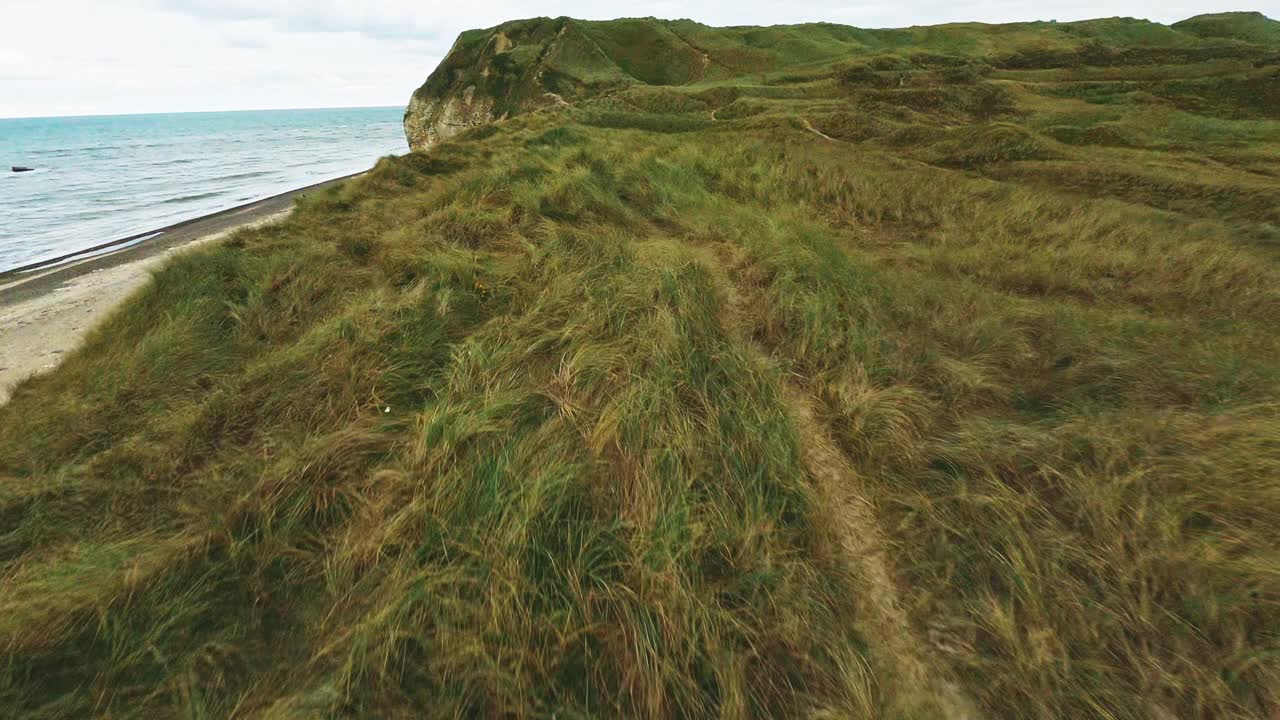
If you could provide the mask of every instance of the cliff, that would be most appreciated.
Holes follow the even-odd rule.
[[[587,89],[634,82],[581,30],[581,23],[567,18],[538,18],[505,24],[489,30],[463,32],[444,60],[412,97],[405,115],[405,128],[411,149],[424,150],[469,127],[540,106],[558,103],[565,95],[572,97]]]
[[[511,22],[490,29],[464,32],[438,67],[412,96],[405,115],[406,134],[413,150],[425,150],[465,128],[533,109],[557,105],[633,85],[679,85],[734,74],[721,64],[717,68],[710,54],[691,43],[684,33],[716,30],[687,21],[666,21],[649,18],[593,22],[562,18],[535,18]]]

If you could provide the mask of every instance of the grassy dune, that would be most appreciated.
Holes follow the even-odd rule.
[[[870,31],[824,26],[723,31],[678,23],[611,36],[652,84],[632,84],[473,130],[429,153],[383,159],[368,175],[302,202],[288,220],[176,258],[53,373],[24,383],[0,412],[0,713],[17,717],[444,716],[1267,718],[1280,712],[1280,136],[1275,22],[1244,15],[1198,18],[1169,27],[1131,21]],[[723,77],[677,78],[633,49],[644,33],[691,42],[721,59]]]

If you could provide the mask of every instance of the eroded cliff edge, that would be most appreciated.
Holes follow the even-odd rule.
[[[680,26],[701,27],[687,21],[660,21],[651,18],[594,23],[566,18],[537,18],[511,22],[489,29],[464,32],[438,67],[412,96],[404,117],[406,135],[412,150],[426,150],[465,129],[515,114],[633,85],[680,85],[706,79],[712,62],[707,54],[684,39]]]

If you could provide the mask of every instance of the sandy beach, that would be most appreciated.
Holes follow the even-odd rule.
[[[238,229],[275,222],[287,216],[298,196],[346,180],[341,178],[290,192],[141,235],[148,238],[135,244],[123,243],[121,249],[79,258],[70,258],[60,264],[30,271],[0,274],[0,404],[6,402],[15,385],[26,377],[56,368],[62,358],[79,347],[86,333],[127,297],[148,282],[153,271],[174,254],[225,237]]]

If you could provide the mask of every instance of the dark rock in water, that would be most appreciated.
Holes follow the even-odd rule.
[[[11,168],[12,172],[18,173],[21,172],[29,172],[34,170],[34,168],[22,166],[12,166]]]

